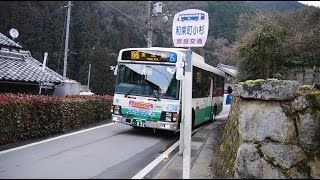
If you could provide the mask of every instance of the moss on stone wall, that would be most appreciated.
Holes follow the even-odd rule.
[[[318,127],[316,131],[315,138],[317,138],[320,142],[320,91],[316,91],[309,93],[305,95],[307,100],[310,102],[310,108],[313,115],[315,119],[315,123],[316,123]],[[316,147],[318,148],[315,153],[318,156],[316,157],[320,157],[320,147]]]
[[[268,79],[267,80],[280,81],[278,79],[272,78],[270,78]]]
[[[316,90],[313,86],[307,85],[301,85],[303,86],[299,86],[296,92],[296,95],[299,96],[308,94],[313,93],[317,93],[317,88]]]
[[[305,95],[307,99],[311,104],[311,108],[313,109],[320,110],[320,91],[314,91],[309,93],[308,93]]]
[[[260,149],[261,144],[258,144],[257,147],[260,158],[264,159],[270,165],[284,174],[288,178],[303,178],[305,179],[310,178],[311,173],[320,173],[310,166],[309,163],[315,161],[313,160],[320,157],[320,146],[318,142],[320,141],[320,91],[311,86],[305,85],[299,87],[294,95],[295,99],[281,101],[280,103],[284,113],[289,119],[294,121],[295,128],[297,136],[289,142],[283,143],[286,144],[295,145],[301,148],[307,157],[303,160],[289,169],[284,168],[278,165],[273,157],[269,158],[264,155]],[[239,126],[240,106],[244,104],[244,101],[251,101],[242,99],[238,96],[234,96],[233,102],[230,110],[229,117],[225,126],[221,140],[219,157],[217,166],[213,167],[214,174],[217,176],[213,178],[233,178],[234,170],[235,172],[237,153],[239,148],[243,141],[239,133]],[[298,126],[303,120],[301,114],[307,114],[313,118],[316,121],[313,127],[317,125],[316,134],[310,134],[315,144],[309,146],[303,147],[300,141],[300,137],[298,131]],[[260,79],[255,81],[250,80],[242,83],[243,88],[248,87],[261,87],[265,80]],[[308,104],[304,107],[299,109],[300,104],[295,103],[305,103],[306,99]],[[270,139],[265,138],[262,143],[268,143]],[[275,79],[268,79],[268,81],[280,81]],[[304,98],[298,97],[299,96],[304,96]],[[308,126],[302,128],[308,128],[309,124]],[[314,129],[311,129],[313,133]]]
[[[310,173],[310,168],[307,164],[307,160],[305,160],[301,162],[296,165],[297,169],[297,171],[301,173],[306,173],[309,177]]]
[[[213,172],[214,170],[217,177],[215,178],[231,178],[233,175],[234,167],[238,149],[242,141],[240,137],[238,129],[239,125],[239,110],[240,105],[239,105],[241,100],[240,98],[235,96],[230,110],[230,115],[224,128],[220,146],[220,150],[219,161],[217,167],[213,167]]]
[[[248,80],[244,82],[241,82],[241,84],[254,85],[258,85],[262,84],[262,82],[266,81],[263,79],[257,79],[255,80]]]
[[[285,101],[287,102],[282,102],[281,105],[282,108],[284,113],[286,114],[284,115],[291,117],[296,114],[296,113],[292,106],[292,101]]]

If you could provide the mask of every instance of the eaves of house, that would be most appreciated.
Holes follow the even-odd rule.
[[[65,79],[60,75],[54,71],[47,67],[46,66],[43,72],[42,67],[42,63],[32,57],[30,52],[28,51],[21,50],[21,46],[8,38],[1,33],[0,34],[0,81],[4,81],[10,83],[25,83],[40,84],[49,85],[60,84]]]
[[[233,66],[223,64],[219,63],[217,66],[217,68],[226,73],[234,77],[236,77],[238,72],[238,68]]]

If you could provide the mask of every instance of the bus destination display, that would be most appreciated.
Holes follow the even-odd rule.
[[[174,63],[177,61],[177,57],[176,53],[167,52],[155,51],[144,51],[130,50],[128,51],[123,51],[121,59],[124,60],[128,60],[143,61],[162,62],[169,62]]]

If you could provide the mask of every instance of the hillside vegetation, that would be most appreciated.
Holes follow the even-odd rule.
[[[89,65],[91,63],[91,90],[97,94],[113,94],[115,79],[109,66],[116,64],[117,54],[121,48],[136,47],[147,47],[145,36],[147,32],[146,26],[147,10],[147,1],[72,1],[69,43],[68,65],[67,76],[86,85]],[[317,47],[320,43],[314,42],[312,38],[316,38],[318,25],[310,26],[314,23],[318,23],[317,17],[320,12],[316,9],[311,11],[303,5],[295,1],[286,2],[274,1],[265,2],[261,1],[252,2],[242,1],[164,1],[164,10],[173,15],[185,9],[200,9],[209,13],[209,34],[205,48],[191,48],[206,58],[206,62],[214,66],[221,63],[239,66],[244,57],[239,55],[239,51],[236,47],[242,43],[250,43],[246,39],[258,28],[260,14],[277,19],[277,25],[285,28],[289,35],[284,38],[287,43],[297,43],[293,46],[289,46],[294,50],[288,52],[292,57],[296,57],[295,62],[301,62],[300,57],[308,56],[299,53],[302,49],[306,49],[313,53],[312,57],[316,57]],[[30,50],[33,56],[42,62],[44,52],[48,52],[48,66],[60,74],[63,72],[63,59],[66,17],[66,9],[67,1],[0,1],[0,31],[9,37],[9,30],[13,27],[19,30],[20,35],[15,41],[19,42],[25,49]],[[165,23],[160,16],[152,17],[153,27],[153,46],[173,47],[171,36],[172,16]],[[304,43],[305,41],[311,42],[315,44]],[[298,35],[298,39],[293,37]]]

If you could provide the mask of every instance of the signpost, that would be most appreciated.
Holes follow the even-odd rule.
[[[206,41],[208,33],[209,23],[208,13],[204,11],[196,9],[189,9],[180,12],[175,15],[173,21],[172,34],[173,42],[175,47],[189,47],[189,48],[185,53],[184,65],[180,65],[183,62],[177,63],[176,62],[177,74],[183,74],[180,72],[184,70],[184,77],[178,76],[177,75],[177,79],[182,80],[182,85],[184,90],[182,96],[182,118],[180,127],[180,140],[179,153],[181,154],[183,149],[183,179],[190,179],[191,140],[192,118],[192,52],[190,49],[190,47],[203,47]]]
[[[208,13],[204,11],[196,9],[189,9],[180,12],[175,15],[173,21],[172,33],[173,41],[175,47],[202,47],[205,45],[208,33],[209,23]]]

